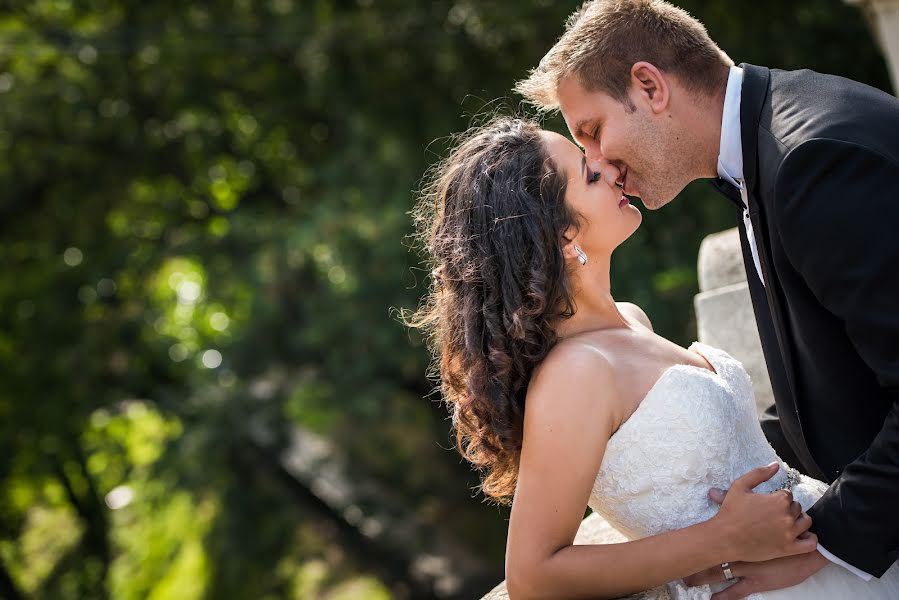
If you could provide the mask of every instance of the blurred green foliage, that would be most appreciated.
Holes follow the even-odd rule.
[[[252,428],[268,430],[277,450],[293,424],[326,436],[341,449],[351,473],[375,479],[402,495],[409,519],[456,538],[497,579],[501,577],[505,514],[470,497],[476,478],[451,450],[443,408],[427,398],[426,356],[419,339],[399,325],[390,309],[416,307],[424,276],[406,245],[415,190],[426,167],[445,151],[448,134],[462,130],[480,112],[519,104],[507,91],[551,46],[576,1],[428,2],[307,0],[172,2],[33,0],[4,2],[0,14],[0,384],[0,597],[67,599],[387,598],[422,595],[364,545],[340,544],[346,521],[285,480],[272,455],[252,445]],[[857,11],[836,0],[691,1],[680,3],[699,17],[734,60],[785,68],[809,67],[888,88],[884,66]],[[661,333],[683,343],[691,340],[696,251],[703,235],[734,225],[733,213],[703,186],[695,186],[661,212],[645,215],[644,227],[616,255],[613,277],[618,297],[642,304]]]

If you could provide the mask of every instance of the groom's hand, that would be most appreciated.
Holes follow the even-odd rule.
[[[763,562],[745,562],[731,563],[730,567],[733,575],[739,580],[734,585],[712,596],[710,600],[738,600],[755,593],[791,587],[800,583],[827,565],[829,561],[817,551],[781,558]],[[697,586],[726,581],[721,567],[715,567],[683,579],[687,586]]]
[[[812,533],[806,534],[811,525],[811,518],[803,512],[798,502],[794,502],[790,492],[783,490],[768,494],[756,494],[751,490],[776,474],[779,468],[776,462],[768,466],[752,470],[735,481],[721,500],[721,507],[714,519],[719,523],[721,539],[730,541],[731,545],[727,554],[721,560],[758,562],[776,558],[812,552],[817,549],[817,537]],[[711,494],[713,500],[717,499]]]

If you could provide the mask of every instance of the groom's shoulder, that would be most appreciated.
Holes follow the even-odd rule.
[[[836,75],[821,73],[807,69],[788,71],[773,68],[770,72],[769,88],[759,122],[760,128],[773,136],[788,150],[810,139],[821,138],[850,141],[865,145],[896,144],[896,137],[892,134],[899,126],[899,100],[883,91],[859,82]]]
[[[880,110],[899,111],[899,99],[884,91],[863,83],[838,75],[818,72],[810,69],[790,70],[770,69],[770,101],[775,107],[783,108],[791,104],[812,107],[819,112],[826,112],[844,109],[849,102],[854,113],[876,112]]]

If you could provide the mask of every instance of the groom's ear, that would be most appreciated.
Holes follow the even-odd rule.
[[[635,100],[644,104],[654,113],[659,114],[667,110],[670,99],[670,91],[667,80],[661,71],[654,65],[645,61],[641,61],[634,64],[631,69],[631,91],[636,94]]]

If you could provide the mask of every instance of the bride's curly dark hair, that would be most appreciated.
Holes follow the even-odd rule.
[[[549,158],[537,124],[528,119],[503,117],[464,133],[453,151],[429,173],[414,214],[417,232],[432,267],[430,287],[420,309],[405,322],[424,331],[434,356],[433,371],[439,370],[440,389],[453,417],[457,448],[482,473],[481,491],[494,500],[507,504],[515,490],[522,439],[526,389],[533,371],[557,342],[553,324],[574,314],[574,305],[562,249],[563,232],[577,225],[577,216],[565,204],[566,177]]]

